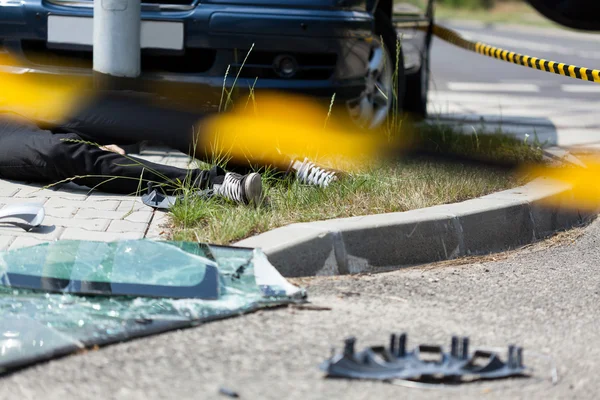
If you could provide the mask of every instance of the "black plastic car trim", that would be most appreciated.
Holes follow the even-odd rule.
[[[328,377],[382,380],[387,381],[397,379],[440,381],[450,380],[455,382],[470,381],[476,379],[496,379],[517,376],[528,376],[530,372],[523,364],[523,349],[512,345],[508,346],[507,363],[502,361],[497,353],[483,350],[476,350],[472,353],[469,352],[469,341],[467,337],[462,338],[452,337],[451,350],[448,354],[441,346],[423,345],[416,346],[411,352],[406,350],[406,334],[391,335],[390,346],[386,348],[382,346],[370,347],[360,352],[355,352],[356,339],[352,337],[345,340],[344,351],[340,354],[335,354],[321,365],[321,369],[325,371]],[[436,359],[425,359],[423,355],[437,355]]]
[[[35,276],[8,272],[0,276],[0,281],[2,285],[11,287],[59,293],[71,293],[83,295],[118,296],[150,297],[167,298],[191,298],[209,300],[215,300],[219,298],[219,277],[218,268],[209,265],[205,265],[206,270],[204,278],[198,284],[189,286],[173,286],[111,282],[87,281]]]

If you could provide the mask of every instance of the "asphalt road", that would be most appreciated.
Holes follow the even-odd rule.
[[[590,398],[595,398],[600,390],[597,372],[600,368],[600,339],[598,331],[598,304],[600,300],[600,276],[598,272],[600,223],[596,222],[584,230],[576,241],[577,232],[518,251],[461,265],[456,263],[411,268],[373,275],[306,279],[310,298],[315,305],[331,307],[330,311],[276,309],[207,324],[199,327],[121,344],[35,366],[0,380],[0,398],[27,398],[210,399],[224,398],[217,391],[223,386],[237,392],[243,399],[294,399],[483,398]],[[391,384],[324,379],[317,367],[330,353],[330,346],[340,346],[344,336],[357,335],[359,346],[387,343],[389,333],[403,331],[409,334],[409,347],[419,343],[448,344],[451,334],[469,335],[474,347],[503,347],[511,342],[524,346],[524,362],[535,369],[533,377],[439,389],[408,388]]]
[[[529,96],[586,99],[598,99],[600,95],[600,85],[543,72],[500,61],[458,48],[435,37],[433,41],[431,64],[432,81],[431,86],[432,90],[465,92],[514,94]],[[542,29],[517,26],[488,25],[472,22],[452,22],[439,21],[440,24],[456,30],[472,40],[479,41],[505,49],[552,61],[562,62],[588,68],[600,69],[600,35],[552,29]]]

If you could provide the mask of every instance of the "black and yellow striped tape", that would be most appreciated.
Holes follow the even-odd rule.
[[[492,46],[486,44],[481,42],[473,42],[465,39],[458,33],[450,29],[438,25],[434,25],[433,30],[434,35],[442,39],[459,47],[490,57],[542,71],[553,73],[572,78],[600,83],[600,70],[587,68],[546,60],[517,53]]]

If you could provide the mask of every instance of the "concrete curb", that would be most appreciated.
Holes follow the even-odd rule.
[[[573,196],[571,186],[545,178],[539,178],[523,186],[455,204],[443,205],[403,212],[337,219],[288,225],[238,242],[234,245],[262,248],[271,261],[284,276],[290,277],[357,273],[388,266],[406,266],[450,259],[468,255],[486,254],[516,248],[544,238],[558,231],[588,222],[595,217],[596,212],[569,208],[562,204]],[[553,200],[550,207],[547,200]]]

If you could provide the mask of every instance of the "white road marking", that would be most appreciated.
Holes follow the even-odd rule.
[[[483,33],[470,31],[460,30],[460,33],[464,35],[467,39],[474,41],[480,41],[507,50],[520,52],[516,49],[525,50],[529,50],[535,53],[534,55],[538,55],[542,52],[547,53],[553,53],[565,56],[563,60],[547,60],[552,61],[568,62],[568,56],[573,56],[588,59],[592,59],[596,60],[600,59],[600,51],[588,50],[579,50],[575,48],[562,45],[545,43],[536,41],[509,38],[498,35],[491,35]]]
[[[534,35],[541,36],[545,38],[552,37],[556,37],[564,39],[571,39],[580,41],[595,42],[600,42],[600,36],[594,33],[590,33],[577,31],[572,31],[564,29],[533,27],[516,24],[496,24],[493,29],[497,32],[504,32],[513,34],[516,33],[521,33],[524,35]],[[480,26],[475,25],[476,29],[485,29],[485,23],[478,25]]]
[[[540,142],[562,146],[600,146],[600,133],[597,127],[600,123],[600,118],[594,112],[600,105],[600,95],[598,101],[564,97],[554,98],[539,93],[526,96],[521,93],[500,93],[492,94],[483,92],[437,91],[432,91],[429,106],[431,121],[449,122],[465,128],[467,133],[472,133],[471,126],[489,132],[494,132],[500,125],[503,132],[524,140],[525,134],[530,134],[529,141],[536,133]],[[570,86],[593,87],[600,86],[589,82],[582,82],[578,85],[565,85]]]
[[[466,92],[527,92],[531,93],[540,91],[539,85],[529,84],[517,84],[495,83],[483,83],[461,82],[447,82],[448,90]]]
[[[565,92],[572,93],[600,93],[600,84],[590,82],[589,84],[567,85],[565,84],[561,85],[561,90]]]

